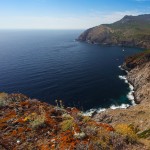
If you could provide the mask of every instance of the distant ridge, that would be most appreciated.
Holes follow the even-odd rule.
[[[104,24],[88,29],[81,34],[78,38],[77,40],[80,41],[85,41],[91,43],[95,43],[111,45],[119,45],[124,46],[139,47],[149,49],[150,47],[150,14],[142,14],[144,15],[134,16],[129,16],[127,15],[125,16],[120,20],[114,23],[110,24]]]

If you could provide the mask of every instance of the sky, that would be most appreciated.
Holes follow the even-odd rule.
[[[122,18],[123,16],[128,15],[150,14],[150,0],[0,0],[0,29],[86,29],[100,24],[111,23],[116,21]]]

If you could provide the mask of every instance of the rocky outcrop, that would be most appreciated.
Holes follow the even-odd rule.
[[[119,150],[129,150],[133,149],[140,150],[146,150],[147,148],[144,143],[140,143],[141,137],[138,136],[132,127],[125,123],[124,124],[120,123],[112,125],[91,119],[90,117],[84,116],[82,112],[75,108],[64,108],[62,101],[56,101],[56,106],[53,106],[46,103],[41,102],[36,99],[31,99],[21,94],[14,94],[0,93],[0,142],[0,150],[10,150],[15,149],[20,150],[24,149],[29,150],[33,149],[38,150],[95,150],[112,150],[110,149]],[[144,113],[139,111],[139,115],[140,114]]]
[[[87,30],[80,35],[77,40],[80,41],[85,41],[91,43],[95,43],[111,45],[130,46],[134,46],[149,49],[150,47],[150,42],[149,44],[150,38],[150,27],[149,29],[150,23],[150,14],[146,14],[148,15],[130,16],[126,16],[122,19],[112,24],[105,24],[94,27]]]
[[[134,94],[136,103],[141,103],[142,101],[145,102],[145,101],[150,102],[150,62],[147,63],[137,67],[129,72],[128,74],[128,78],[127,78],[134,86],[135,91]]]
[[[143,101],[143,102],[148,101],[146,102],[150,101],[150,50],[148,50],[144,52],[130,57],[126,59],[124,65],[123,63],[123,68],[129,71],[128,76],[127,78],[129,82],[131,82],[134,86],[135,93],[134,94],[136,103],[139,103]]]
[[[105,42],[109,43],[111,42],[111,38],[110,33],[112,32],[111,28],[108,27],[103,25],[102,25],[89,29],[80,35],[78,39],[80,41],[86,41],[90,43],[101,43],[99,42],[107,43]]]

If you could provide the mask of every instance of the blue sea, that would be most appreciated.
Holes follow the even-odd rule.
[[[113,105],[131,104],[131,101],[126,97],[129,92],[129,85],[122,80],[119,79],[118,75],[125,75],[124,71],[119,69],[118,65],[121,65],[126,57],[141,51],[139,48],[131,48],[115,46],[111,46],[97,45],[74,41],[81,34],[82,30],[0,30],[0,92],[17,93],[22,93],[32,98],[36,98],[54,105],[56,100],[62,100],[66,107],[73,106],[80,108],[82,110],[88,110],[92,108],[107,108]]]

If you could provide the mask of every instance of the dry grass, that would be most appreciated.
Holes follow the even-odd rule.
[[[124,124],[119,124],[115,126],[115,128],[116,132],[124,136],[125,136],[129,143],[132,143],[137,142],[138,138],[137,134],[135,132],[132,128],[133,127],[128,126],[130,125]]]
[[[46,114],[43,108],[41,106],[39,109],[40,114],[39,115],[37,114],[33,114],[35,115],[28,117],[31,119],[30,124],[32,128],[37,128],[42,126],[43,125],[44,125],[46,118]]]
[[[0,93],[0,108],[2,106],[6,106],[7,104],[6,97],[9,95],[5,93]]]
[[[61,124],[61,130],[64,131],[71,130],[74,125],[74,119],[70,117],[71,118],[67,118],[69,119],[63,121]]]

